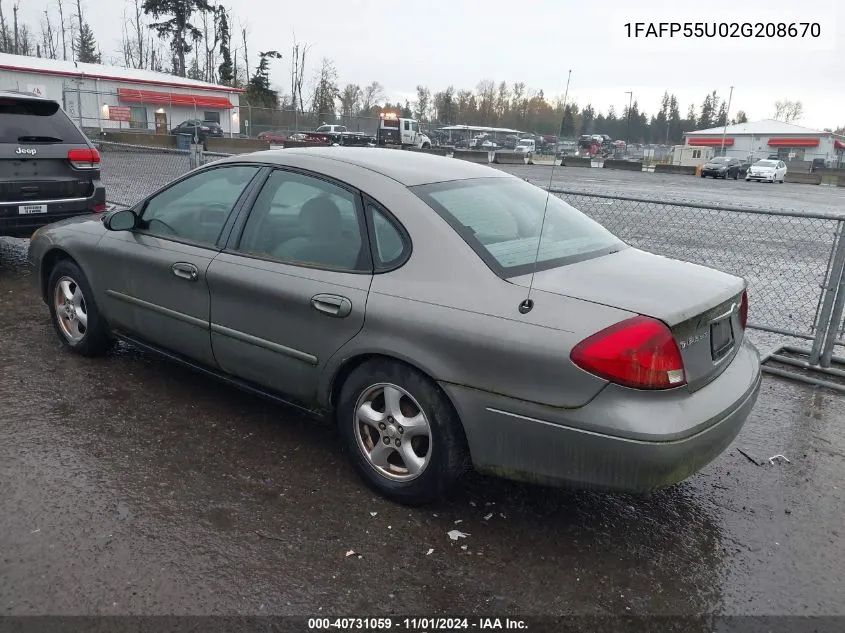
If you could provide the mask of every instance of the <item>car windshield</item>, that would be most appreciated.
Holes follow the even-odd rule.
[[[522,145],[527,146],[532,144],[533,142],[534,141],[526,140],[521,140],[518,145]]]
[[[524,274],[533,270],[536,257],[538,270],[551,268],[605,254],[625,247],[624,243],[603,227],[558,197],[520,179],[497,177],[444,182],[414,187],[410,189],[447,221],[497,274],[506,277]],[[548,200],[548,208],[544,219],[544,210]],[[542,241],[538,246],[542,226]]]
[[[777,163],[776,161],[768,160],[760,160],[753,165],[756,167],[776,167]]]
[[[728,163],[729,159],[722,157],[716,157],[710,161],[714,164],[721,164]]]

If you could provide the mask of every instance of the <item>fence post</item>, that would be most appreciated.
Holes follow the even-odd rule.
[[[837,224],[834,255],[829,274],[822,288],[824,299],[819,316],[818,325],[811,350],[809,361],[811,365],[819,365],[822,355],[826,356],[826,365],[822,364],[823,367],[829,367],[833,344],[835,340],[839,321],[842,317],[843,303],[845,299],[845,289],[841,286],[845,277],[845,221],[840,220]]]
[[[202,163],[202,158],[203,146],[200,144],[191,144],[190,148],[189,159],[189,170],[197,169]]]
[[[840,272],[838,288],[827,330],[827,336],[821,356],[820,363],[821,367],[826,368],[830,367],[834,347],[837,337],[840,325],[843,319],[843,310],[845,310],[845,266]],[[840,241],[839,239],[840,252],[845,253],[845,231],[840,231]],[[839,223],[841,228],[843,223]]]

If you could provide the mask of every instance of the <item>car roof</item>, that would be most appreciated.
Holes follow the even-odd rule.
[[[270,150],[240,155],[226,160],[231,161],[250,159],[270,164],[291,165],[288,159],[300,156],[346,163],[376,172],[397,181],[406,186],[413,186],[438,182],[491,177],[513,178],[510,174],[488,166],[467,161],[408,150],[357,147],[305,147],[280,150]]]

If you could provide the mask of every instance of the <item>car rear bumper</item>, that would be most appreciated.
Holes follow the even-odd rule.
[[[724,451],[739,433],[756,401],[761,383],[759,353],[750,343],[744,342],[730,366],[714,381],[691,394],[679,389],[676,394],[640,392],[610,385],[587,405],[578,409],[558,410],[460,386],[443,384],[463,421],[473,463],[477,470],[506,478],[551,485],[639,493],[649,492],[682,481],[701,469]],[[650,430],[647,440],[637,437]],[[607,429],[616,425],[617,431]]]
[[[55,201],[44,201],[47,205],[47,212],[43,214],[25,215],[19,215],[20,203],[0,203],[0,235],[16,237],[28,237],[37,229],[52,223],[71,217],[92,213],[97,205],[105,205],[105,187],[101,185],[96,187],[93,195],[87,198],[83,198]]]

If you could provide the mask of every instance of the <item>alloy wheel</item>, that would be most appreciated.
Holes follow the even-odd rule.
[[[88,317],[86,301],[81,288],[75,280],[68,276],[63,276],[58,281],[55,287],[54,298],[54,307],[59,328],[64,337],[72,344],[78,344],[84,337],[87,331],[88,323]]]
[[[353,422],[358,446],[369,463],[379,474],[391,480],[399,482],[409,481],[419,477],[431,461],[432,445],[431,426],[427,416],[419,404],[408,391],[394,384],[378,383],[365,389],[356,402]]]

